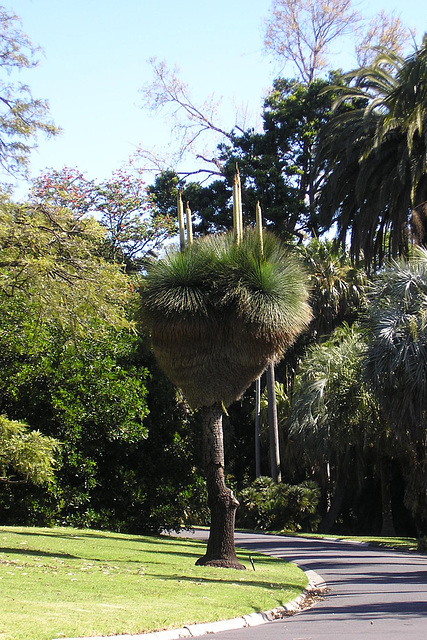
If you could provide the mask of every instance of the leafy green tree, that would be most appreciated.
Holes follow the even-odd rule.
[[[159,175],[150,190],[164,214],[174,212],[178,187],[183,186],[183,200],[189,202],[196,219],[195,231],[200,234],[220,232],[231,229],[233,223],[232,206],[232,187],[236,164],[238,165],[243,187],[243,214],[245,224],[250,224],[257,201],[261,203],[266,225],[284,240],[294,242],[318,230],[316,215],[316,201],[318,194],[318,179],[312,179],[312,167],[317,138],[320,130],[328,119],[333,97],[321,92],[332,81],[316,80],[308,87],[293,80],[277,79],[265,101],[263,113],[263,132],[259,133],[252,130],[232,132],[218,148],[218,164],[221,168],[221,178],[216,177],[208,184],[191,182],[191,175],[185,184],[174,172],[165,172]]]
[[[93,318],[105,320],[107,324],[121,326],[127,323],[123,309],[131,294],[127,278],[120,267],[99,258],[106,231],[92,218],[77,219],[70,211],[48,205],[42,206],[14,204],[4,195],[0,204],[0,297],[21,299],[25,304],[28,300],[36,317],[54,319],[62,325],[75,330],[83,330],[86,322],[90,323]]]
[[[238,163],[245,195],[245,203],[248,211],[254,210],[256,202],[260,201],[267,226],[284,240],[293,242],[317,231],[316,215],[317,181],[313,179],[312,168],[318,133],[328,120],[332,96],[321,92],[330,82],[318,79],[308,86],[295,81],[279,78],[275,82],[264,103],[262,133],[256,133],[250,130],[233,137],[233,145],[223,145],[221,158],[224,162],[224,174],[230,176],[236,162]]]
[[[120,496],[130,502],[123,477],[130,472],[126,460],[148,434],[144,422],[148,411],[146,381],[148,373],[145,367],[132,362],[133,354],[139,344],[137,337],[128,330],[107,326],[105,321],[95,317],[85,319],[83,331],[76,331],[69,323],[61,325],[55,316],[40,314],[39,302],[19,295],[8,298],[3,295],[0,318],[0,372],[0,411],[17,420],[25,421],[34,429],[62,443],[54,484],[48,495],[31,488],[24,495],[19,487],[5,487],[0,497],[5,509],[2,517],[25,523],[69,522],[78,525],[110,526],[115,529],[120,516]]]
[[[380,265],[386,256],[406,255],[408,251],[409,227],[416,242],[423,245],[427,242],[426,228],[427,176],[425,129],[427,125],[426,103],[427,39],[424,38],[422,46],[405,59],[389,50],[382,50],[370,67],[359,69],[344,76],[345,86],[333,88],[339,94],[334,107],[334,114],[322,131],[317,160],[318,174],[323,181],[319,205],[321,220],[326,228],[337,222],[339,239],[344,243],[347,233],[351,233],[351,254],[356,259],[363,255],[367,265]]]
[[[87,526],[140,533],[157,533],[166,528],[178,530],[181,526],[205,523],[206,497],[197,452],[194,418],[171,384],[157,369],[143,339],[126,330],[98,328],[95,322],[86,325],[86,334],[73,335],[52,321],[39,322],[30,305],[12,298],[2,301],[0,344],[0,410],[17,420],[26,420],[33,428],[62,442],[54,480],[49,491],[32,485],[0,484],[0,519],[3,524],[41,525],[66,523],[76,526]]]
[[[16,420],[23,420],[46,436],[58,438],[65,444],[62,450],[63,461],[70,452],[70,433],[87,428],[95,439],[95,426],[102,427],[107,441],[122,429],[128,432],[141,423],[145,410],[143,379],[133,376],[133,392],[115,361],[105,355],[100,349],[103,340],[112,341],[120,329],[131,326],[124,309],[131,298],[128,281],[119,266],[103,260],[98,256],[106,233],[98,223],[90,218],[78,219],[66,210],[48,206],[17,205],[4,196],[0,204],[0,290],[1,308],[0,319],[2,348],[0,359],[2,385],[1,412]],[[78,473],[84,474],[82,460],[77,461],[79,451],[77,446],[72,453],[76,458],[74,466]],[[84,361],[83,336],[96,351],[91,354],[87,347]],[[59,414],[62,430],[55,424]],[[128,415],[133,409],[136,414],[133,418]],[[123,402],[129,402],[129,407],[124,409]]]
[[[48,116],[48,106],[46,101],[34,98],[28,86],[14,80],[15,72],[22,69],[31,68],[37,66],[36,55],[38,48],[33,45],[28,37],[22,30],[19,19],[14,13],[7,10],[4,6],[0,6],[0,66],[3,72],[0,84],[0,165],[6,174],[25,174],[27,167],[31,150],[35,145],[37,133],[44,133],[49,136],[55,134],[59,131],[50,120]]]
[[[272,91],[266,97],[264,112],[264,127],[266,142],[271,146],[270,161],[276,156],[279,160],[278,172],[295,191],[296,213],[304,216],[298,221],[307,234],[316,229],[314,210],[319,185],[313,178],[313,165],[315,148],[320,131],[329,119],[332,98],[331,94],[325,94],[324,89],[333,81],[337,81],[336,75],[332,75],[330,80],[315,80],[307,86],[291,80],[278,79],[274,82]],[[280,199],[280,192],[276,195]]]
[[[143,180],[138,176],[132,175],[124,170],[116,170],[111,178],[99,183],[88,179],[76,169],[64,167],[60,170],[51,170],[36,179],[31,190],[31,198],[34,203],[58,207],[65,207],[79,220],[90,215],[96,217],[107,232],[107,241],[104,254],[108,259],[118,262],[124,261],[129,267],[141,266],[145,256],[158,249],[170,235],[176,232],[176,223],[170,213],[162,214],[155,205]]]

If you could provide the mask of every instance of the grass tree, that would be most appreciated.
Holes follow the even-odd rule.
[[[180,225],[180,249],[171,249],[163,258],[148,265],[146,280],[141,292],[142,321],[151,333],[153,350],[161,368],[182,391],[191,406],[200,410],[202,426],[204,459],[211,523],[206,553],[196,564],[241,568],[234,550],[234,522],[238,502],[229,488],[225,486],[222,417],[224,408],[240,397],[251,383],[265,370],[269,363],[276,360],[306,326],[311,316],[305,274],[299,265],[274,235],[262,232],[259,211],[257,229],[242,229],[240,189],[237,178],[234,190],[234,232],[196,239],[185,246],[182,204],[177,200]]]

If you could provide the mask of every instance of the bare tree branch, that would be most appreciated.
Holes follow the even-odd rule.
[[[133,161],[143,162],[142,170],[146,171],[157,172],[167,169],[172,169],[181,175],[195,175],[201,173],[216,175],[221,175],[222,168],[218,158],[212,156],[212,152],[223,139],[233,140],[233,130],[243,131],[236,123],[230,131],[220,125],[218,113],[221,101],[216,99],[213,94],[204,100],[202,104],[196,104],[190,94],[189,87],[179,77],[177,68],[169,69],[164,61],[159,62],[155,57],[149,60],[153,72],[153,80],[142,88],[143,106],[150,111],[156,113],[163,112],[172,122],[171,132],[175,138],[176,144],[172,154],[170,148],[164,153],[154,149],[146,149],[140,146],[134,156]],[[177,171],[177,167],[189,157],[213,165],[214,169],[198,168],[185,171]]]
[[[266,21],[265,47],[282,61],[294,63],[303,82],[310,83],[327,65],[327,55],[330,43],[338,38],[354,31],[357,27],[361,19],[359,13],[352,8],[351,0],[273,0],[271,16]]]
[[[404,53],[406,47],[415,38],[415,32],[406,27],[400,18],[393,13],[387,14],[384,10],[380,10],[370,23],[363,39],[355,46],[357,63],[361,67],[365,67],[372,63],[378,52],[374,48],[383,47],[389,49],[400,55]]]

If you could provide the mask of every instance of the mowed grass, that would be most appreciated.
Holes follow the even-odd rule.
[[[235,617],[257,611],[264,611],[285,604],[301,593],[307,583],[306,575],[293,564],[260,555],[254,555],[256,571],[252,570],[248,555],[245,551],[238,552],[239,560],[248,567],[246,571],[195,567],[195,560],[205,553],[205,544],[195,541],[164,537],[157,538],[66,528],[43,529],[39,528],[0,527],[0,640],[50,640],[54,638],[120,634],[134,634]]]

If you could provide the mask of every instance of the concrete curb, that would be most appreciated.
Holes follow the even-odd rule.
[[[125,634],[108,637],[120,640],[179,640],[182,638],[192,638],[223,631],[256,626],[294,614],[301,610],[310,598],[314,596],[320,595],[327,589],[327,585],[321,576],[312,570],[304,571],[309,581],[308,585],[301,595],[285,605],[262,613],[254,613],[228,620],[184,626],[183,628],[135,635],[129,634]],[[106,640],[106,636],[89,637],[67,638],[67,640]],[[66,640],[62,638],[54,640]]]

